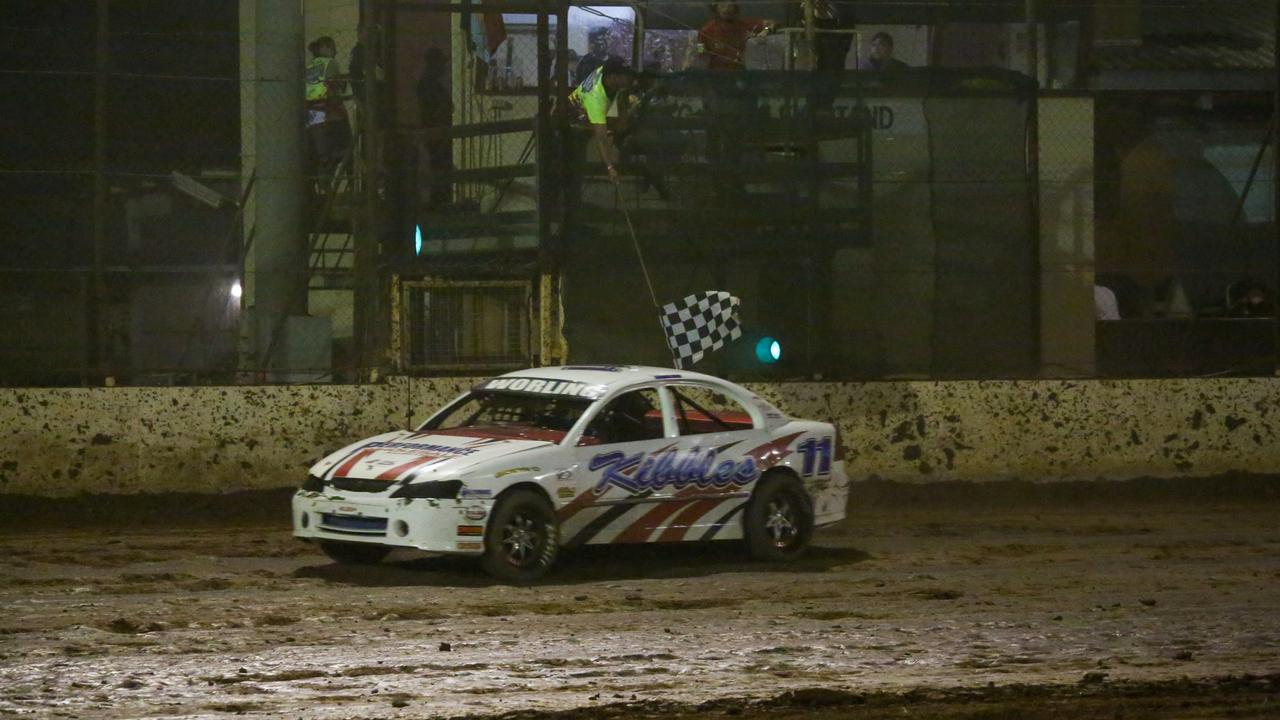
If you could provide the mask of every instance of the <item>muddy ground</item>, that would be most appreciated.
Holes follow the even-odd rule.
[[[752,717],[1141,718],[1280,717],[1280,499],[1269,481],[1214,494],[1212,485],[1114,484],[1103,490],[1023,487],[968,490],[865,484],[856,491],[849,521],[820,532],[810,557],[787,567],[749,563],[736,545],[597,548],[574,552],[548,582],[528,589],[495,585],[469,563],[404,555],[372,568],[339,567],[287,533],[287,494],[260,494],[232,507],[153,498],[125,507],[75,504],[9,501],[0,554],[0,716],[109,718],[262,716],[332,718],[409,718],[512,714],[522,717]]]

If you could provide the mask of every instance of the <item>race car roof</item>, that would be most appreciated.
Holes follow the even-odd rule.
[[[667,368],[627,365],[569,365],[533,368],[516,371],[499,376],[503,378],[531,378],[559,380],[609,388],[656,380],[698,380],[716,383],[728,382],[705,374]]]

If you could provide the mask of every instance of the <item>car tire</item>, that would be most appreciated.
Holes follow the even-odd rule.
[[[533,582],[545,576],[553,566],[559,551],[559,530],[557,517],[550,503],[539,493],[526,489],[515,489],[499,497],[486,532],[484,554],[480,562],[485,572],[502,581],[519,584]]]
[[[790,475],[776,472],[763,475],[744,511],[744,533],[751,556],[764,561],[785,561],[800,557],[807,549],[814,530],[814,517],[811,503],[800,482]]]
[[[370,544],[327,541],[321,541],[320,546],[321,550],[332,560],[341,564],[362,565],[375,565],[389,554],[391,548],[386,546]]]

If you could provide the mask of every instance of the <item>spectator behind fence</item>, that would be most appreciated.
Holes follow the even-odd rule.
[[[1232,317],[1269,317],[1274,315],[1274,305],[1267,286],[1255,280],[1246,278],[1232,283],[1227,287],[1226,294],[1227,314]]]
[[[718,199],[728,205],[743,200],[743,187],[739,165],[749,125],[758,117],[759,103],[754,83],[744,79],[726,79],[710,83],[708,95],[704,99],[704,107],[713,120],[707,132],[706,154],[711,166],[715,191]],[[709,70],[718,72],[744,70],[747,39],[767,34],[773,30],[774,23],[768,20],[740,17],[738,4],[730,0],[710,4],[712,18],[698,31],[696,49]]]
[[[336,43],[331,37],[323,36],[311,42],[308,48],[313,57],[306,66],[305,79],[306,116],[305,123],[311,171],[314,175],[331,173],[345,156],[351,142],[351,130],[342,95],[347,83],[342,79],[340,65],[336,59],[337,53]]]
[[[745,68],[744,58],[747,39],[767,34],[773,30],[775,24],[770,20],[740,18],[737,3],[732,0],[723,0],[710,6],[713,17],[698,31],[696,47],[699,57],[704,59],[708,70],[741,70]]]
[[[452,123],[453,108],[450,91],[443,81],[448,65],[444,52],[437,48],[429,48],[424,52],[422,69],[416,87],[421,127],[425,129],[450,127]],[[433,176],[452,170],[452,140],[447,137],[428,137],[422,143],[421,150],[425,151],[425,162],[419,162]],[[429,183],[429,206],[434,209],[445,207],[451,202],[451,188],[447,178],[432,177]]]
[[[1095,315],[1097,321],[1112,321],[1121,319],[1116,293],[1109,288],[1101,285],[1094,285]]]
[[[906,63],[893,57],[894,53],[894,38],[886,32],[877,32],[871,39],[868,63],[872,70],[888,70],[908,68]]]
[[[588,52],[580,58],[577,64],[572,81],[573,85],[579,85],[598,68],[608,60],[608,27],[598,27],[590,31],[588,38]]]

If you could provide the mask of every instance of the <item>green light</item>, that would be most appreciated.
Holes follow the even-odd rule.
[[[755,352],[758,361],[765,364],[771,364],[778,361],[781,357],[782,352],[780,343],[776,339],[767,336],[762,338],[756,343]]]
[[[416,225],[415,228],[415,255],[421,255],[423,248],[423,235],[420,226]]]

